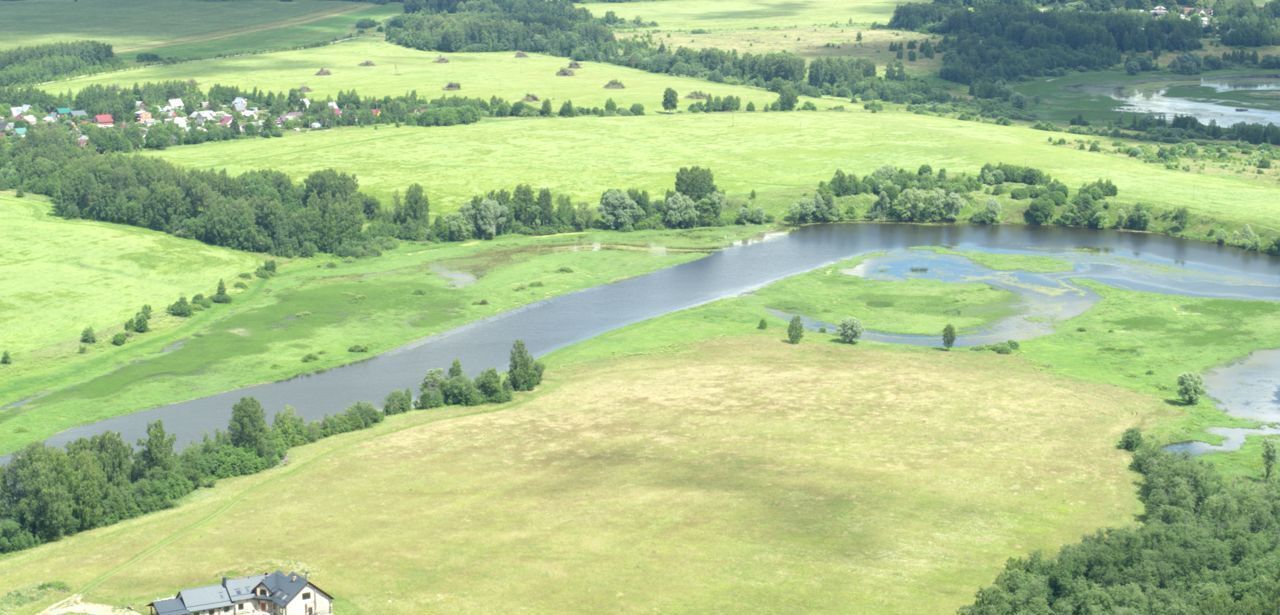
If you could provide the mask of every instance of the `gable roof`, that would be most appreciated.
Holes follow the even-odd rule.
[[[188,615],[189,612],[181,600],[177,598],[172,598],[168,599],[160,600],[150,603],[157,615]]]
[[[221,584],[181,590],[177,597],[185,606],[188,611],[198,611],[231,606],[232,603],[226,590]]]
[[[175,598],[163,599],[151,603],[158,615],[188,615],[195,612],[226,607],[256,598],[260,587],[265,589],[269,600],[278,606],[285,606],[307,587],[331,599],[330,595],[309,582],[306,576],[292,572],[287,574],[278,570],[272,573],[233,578],[223,578],[220,584],[181,590]]]
[[[113,118],[111,114],[99,114],[95,116],[95,121],[101,124],[110,123],[114,122]]]

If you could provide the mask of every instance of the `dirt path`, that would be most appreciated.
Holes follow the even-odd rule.
[[[76,594],[45,609],[38,615],[140,615],[137,611],[125,608],[115,607],[108,605],[82,602],[82,595]]]
[[[160,44],[156,44],[129,46],[121,46],[114,48],[117,53],[133,52],[175,45],[212,41],[250,33],[308,24],[335,16],[366,11],[373,5],[362,5],[353,3],[343,6],[339,6],[326,10],[298,17],[234,29],[203,34],[191,35],[169,39]]]

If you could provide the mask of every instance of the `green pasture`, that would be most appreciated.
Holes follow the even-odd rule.
[[[46,368],[51,360],[77,352],[82,329],[93,326],[100,340],[91,354],[104,353],[111,336],[146,303],[158,311],[155,327],[162,328],[164,307],[182,295],[212,294],[219,278],[231,284],[238,273],[253,270],[261,261],[260,257],[134,227],[54,217],[47,199],[32,194],[18,199],[13,192],[0,192],[0,232],[6,248],[0,252],[0,323],[0,350],[10,350],[16,362],[3,367],[6,393],[0,394],[0,405],[13,400],[9,394],[13,381]]]
[[[852,2],[833,0],[649,0],[636,2],[582,4],[599,17],[609,10],[628,20],[638,17],[647,22],[656,22],[660,30],[743,30],[797,27],[859,25],[868,26],[873,23],[887,24],[897,3],[890,0],[859,0]]]
[[[1016,313],[1018,299],[1013,293],[981,283],[955,283],[922,279],[902,281],[869,280],[847,272],[863,258],[858,258],[774,283],[744,298],[748,302],[790,314],[801,314],[834,325],[846,317],[855,316],[869,329],[895,333],[939,335],[945,325],[952,324],[961,332],[976,329]]]
[[[1021,126],[1004,126],[896,111],[876,113],[853,108],[842,112],[743,113],[493,120],[466,126],[431,128],[378,126],[292,134],[280,139],[242,140],[170,149],[156,155],[195,168],[218,168],[237,173],[257,168],[276,168],[297,177],[329,167],[356,174],[366,190],[386,201],[413,182],[424,184],[436,212],[453,211],[474,195],[520,183],[542,186],[594,203],[607,188],[640,187],[661,194],[671,187],[676,169],[695,164],[713,169],[719,187],[740,198],[757,191],[757,203],[780,215],[797,198],[831,177],[837,168],[863,176],[886,164],[913,169],[923,164],[953,172],[976,173],[985,162],[1002,162],[1039,167],[1074,188],[1100,178],[1113,180],[1121,191],[1113,201],[1122,206],[1141,201],[1157,211],[1185,207],[1199,220],[1213,219],[1231,231],[1249,223],[1260,232],[1280,233],[1280,207],[1274,178],[1171,170],[1135,159],[1050,145],[1049,138],[1062,136]],[[1021,219],[1016,212],[1006,211],[1008,221]]]
[[[159,250],[129,271],[152,282],[116,299],[112,284],[69,275],[76,270],[53,259],[22,261],[24,283],[45,291],[24,295],[23,301],[4,306],[6,319],[42,313],[40,334],[21,332],[29,344],[49,347],[39,361],[18,352],[13,365],[3,367],[7,384],[0,393],[0,405],[26,399],[31,402],[0,414],[0,451],[8,452],[77,424],[345,364],[466,323],[553,296],[625,278],[700,257],[705,251],[760,232],[760,227],[729,227],[680,233],[625,235],[603,232],[542,237],[506,237],[496,241],[438,245],[407,244],[380,257],[349,262],[323,257],[281,262],[281,274],[264,282],[248,275],[246,290],[236,292],[234,303],[200,313],[181,327],[160,327],[117,348],[103,340],[88,353],[79,355],[76,342],[86,319],[58,297],[70,297],[82,304],[109,297],[93,309],[120,304],[100,326],[114,331],[146,301],[160,313],[181,293],[212,292],[219,275],[194,274],[192,265],[177,279],[178,261],[168,265]],[[258,260],[230,252],[240,260],[225,274],[228,286],[239,280],[234,271],[252,271]],[[155,236],[182,245],[188,244],[154,232],[134,231],[140,250],[153,246]],[[42,236],[78,237],[75,227],[42,229]],[[90,264],[89,254],[67,245],[64,253],[85,253],[68,262]],[[474,284],[457,285],[458,274],[476,277]],[[348,352],[352,345],[366,346],[369,354]],[[128,262],[132,251],[116,257],[100,256]],[[226,252],[194,244],[216,255]]]
[[[50,91],[78,90],[89,84],[113,84],[125,86],[146,82],[193,79],[203,87],[219,84],[281,92],[306,86],[312,89],[311,97],[325,97],[352,90],[366,96],[393,96],[415,91],[422,97],[463,96],[488,99],[494,95],[515,103],[529,95],[552,100],[556,110],[565,100],[572,100],[576,105],[602,107],[609,98],[624,107],[640,102],[649,114],[661,111],[662,94],[667,87],[675,88],[683,97],[696,90],[716,96],[736,96],[760,106],[773,102],[778,96],[762,89],[713,83],[696,79],[651,73],[604,63],[586,62],[570,76],[556,76],[570,62],[565,58],[536,54],[520,59],[510,52],[440,54],[401,47],[368,36],[325,46],[283,52],[210,59],[97,74],[43,85]],[[620,81],[625,89],[606,89],[605,85],[614,80]],[[445,92],[445,85],[458,82],[461,90]],[[315,75],[322,67],[332,73],[326,77]],[[695,101],[682,99],[681,109]],[[359,66],[368,60],[375,66]],[[448,59],[447,63],[436,62],[441,57]]]
[[[181,588],[262,569],[304,569],[348,613],[493,612],[836,612],[914,613],[953,611],[996,574],[1008,556],[1070,543],[1098,527],[1128,524],[1138,510],[1127,455],[1112,446],[1122,430],[1154,409],[1146,398],[1115,387],[1090,387],[1037,370],[1014,356],[820,343],[785,344],[779,330],[756,331],[754,314],[719,303],[630,327],[552,355],[543,388],[493,412],[425,411],[396,416],[367,431],[350,433],[292,450],[285,466],[199,491],[175,508],[0,558],[0,587],[27,588],[56,579],[95,603],[140,605]],[[264,535],[287,535],[289,540],[261,540]]]
[[[39,44],[77,39],[95,39],[112,44],[117,54],[130,61],[139,52],[157,53],[165,57],[185,58],[246,53],[324,42],[352,33],[356,21],[362,18],[384,19],[401,11],[401,5],[379,5],[331,0],[301,0],[290,2],[275,0],[237,0],[233,2],[211,2],[203,0],[10,0],[0,8],[0,48]]]

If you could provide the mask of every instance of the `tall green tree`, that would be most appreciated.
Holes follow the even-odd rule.
[[[698,201],[709,196],[718,191],[717,187],[714,181],[714,174],[710,169],[694,166],[680,168],[677,173],[674,187],[676,192],[687,196],[694,201]]]
[[[673,88],[666,88],[663,93],[662,108],[666,111],[673,111],[677,109],[678,105],[678,94]]]
[[[271,463],[275,463],[278,449],[266,422],[264,409],[255,397],[244,397],[233,405],[231,418],[228,428],[229,439],[232,445],[252,452]]]
[[[788,337],[788,341],[792,344],[799,344],[804,335],[804,327],[800,316],[796,315],[791,320],[789,324],[787,333]]]
[[[1265,480],[1270,480],[1277,460],[1277,448],[1274,440],[1268,439],[1263,441],[1263,454],[1264,474]]]
[[[171,472],[176,468],[177,456],[175,452],[175,436],[167,434],[161,421],[157,420],[148,424],[146,430],[146,437],[138,441],[136,460],[133,465],[135,480],[148,475]]]
[[[957,336],[955,327],[949,323],[944,328],[942,334],[943,347],[949,350],[954,346]]]
[[[1203,381],[1199,374],[1191,373],[1182,373],[1177,380],[1177,390],[1179,399],[1186,405],[1195,405],[1205,393]]]
[[[516,340],[510,352],[508,379],[514,391],[531,391],[542,381],[544,367],[542,363],[534,359],[527,349],[525,343],[521,340]]]

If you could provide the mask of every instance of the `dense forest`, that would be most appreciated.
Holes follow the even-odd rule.
[[[980,591],[974,604],[960,611],[966,615],[1077,613],[1255,614],[1272,613],[1280,602],[1280,490],[1274,481],[1228,480],[1201,461],[1146,448],[1136,453],[1131,467],[1144,476],[1139,495],[1144,507],[1140,526],[1100,531],[1077,544],[1066,546],[1055,556],[1036,555],[1010,560],[993,585]]]
[[[0,51],[0,86],[20,84],[30,84],[62,78],[96,70],[102,70],[119,65],[110,45],[94,41],[76,41],[21,47]]]
[[[1028,77],[1062,74],[1069,70],[1096,70],[1121,64],[1126,55],[1184,51],[1200,49],[1202,32],[1198,23],[1172,16],[1156,19],[1143,12],[1043,10],[1032,4],[1016,1],[962,6],[946,0],[937,0],[931,4],[904,4],[896,8],[890,27],[928,31],[943,35],[946,49],[940,76],[951,81],[968,84],[980,81],[1014,80]]]

